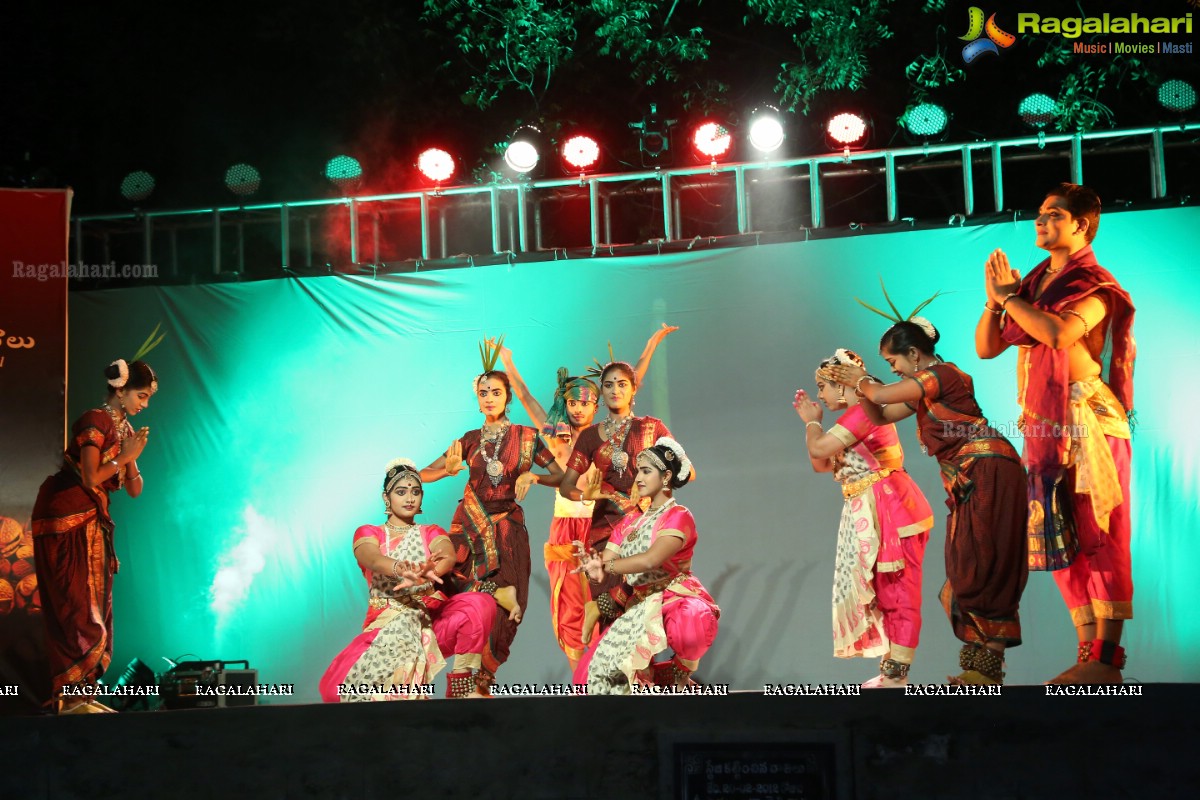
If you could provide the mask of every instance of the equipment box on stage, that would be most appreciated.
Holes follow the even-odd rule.
[[[250,706],[257,704],[257,670],[250,669],[247,660],[233,661],[182,662],[166,673],[160,683],[160,693],[165,709],[214,708]],[[242,669],[229,669],[227,665],[242,665]]]

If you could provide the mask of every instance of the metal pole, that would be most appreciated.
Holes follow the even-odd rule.
[[[281,271],[287,271],[289,266],[290,246],[289,206],[285,203],[281,205],[280,214],[280,236],[281,258]]]
[[[350,260],[352,265],[358,265],[359,261],[358,248],[358,216],[357,203],[355,199],[351,198],[348,203],[349,207],[350,237]]]
[[[682,191],[672,192],[673,232],[676,238],[683,238],[681,207],[681,199]]]
[[[144,269],[149,269],[152,262],[152,243],[153,231],[152,218],[148,215],[143,217],[143,261]]]
[[[598,182],[594,180],[590,180],[588,184],[589,200],[589,212],[591,243],[593,247],[599,246],[599,241],[600,219]]]
[[[974,196],[972,152],[970,146],[964,145],[962,148],[962,163],[963,179],[964,201],[964,212],[968,217],[974,213]]]
[[[516,191],[517,195],[517,214],[519,238],[519,252],[528,252],[528,223],[527,208],[526,187],[522,184],[518,184]]]
[[[745,180],[745,171],[743,166],[737,166],[735,170],[735,183],[737,218],[738,233],[743,234],[749,231],[749,211],[748,207],[749,199],[747,195]]]
[[[245,273],[244,260],[244,222],[240,219],[237,223],[238,266],[238,275]]]
[[[664,236],[664,240],[669,241],[673,240],[672,219],[672,201],[671,176],[669,172],[663,172],[660,177],[662,190]]]
[[[820,228],[824,226],[822,189],[820,182],[819,163],[814,160],[809,160],[809,169],[810,201],[811,208],[812,224],[813,228]]]
[[[612,233],[611,197],[606,194],[603,199],[604,229],[605,232],[604,239],[605,244],[611,244],[613,240]]]
[[[381,213],[377,212],[373,216],[373,259],[372,263],[377,265],[381,263],[380,256],[380,241],[381,237],[380,224]]]
[[[541,199],[535,199],[533,204],[534,208],[534,235],[535,249],[540,252],[543,248],[543,243],[541,219]]]
[[[214,208],[212,212],[213,224],[213,276],[220,275],[221,271],[221,234],[220,211]]]
[[[1165,198],[1167,193],[1165,158],[1162,130],[1157,128],[1151,132],[1152,141],[1150,153],[1151,167],[1152,197],[1156,199]]]
[[[1003,211],[1004,207],[1003,173],[1001,161],[1001,146],[997,143],[991,144],[991,152],[993,187],[993,191],[995,211],[999,212]]]
[[[1082,146],[1082,134],[1077,132],[1072,138],[1071,143],[1071,165],[1072,183],[1079,185],[1083,183]]]
[[[492,245],[493,253],[499,253],[502,249],[501,245],[500,228],[499,191],[495,185],[490,187],[490,212],[492,236]]]
[[[892,152],[887,152],[884,157],[885,169],[886,213],[888,222],[894,222],[898,219],[895,156]]]
[[[448,250],[447,209],[443,202],[437,210],[437,215],[439,227],[440,241],[440,248],[441,258],[448,258]]]
[[[429,217],[430,213],[428,195],[422,191],[420,198],[420,221],[421,243],[421,259],[430,259],[430,222]]]
[[[306,215],[304,220],[305,224],[305,239],[306,265],[309,269],[313,267],[312,231],[311,228],[311,217]]]

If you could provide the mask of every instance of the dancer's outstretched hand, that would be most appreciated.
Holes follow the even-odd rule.
[[[459,440],[455,440],[446,452],[444,458],[444,466],[445,470],[448,475],[455,475],[464,468],[461,443]]]
[[[515,497],[518,502],[523,500],[528,492],[530,487],[538,482],[538,476],[531,472],[525,472],[518,476],[515,485]]]
[[[862,368],[854,365],[833,365],[829,370],[833,378],[837,383],[851,387],[855,387],[857,381],[867,374]]]
[[[582,491],[584,500],[588,501],[605,500],[611,500],[612,496],[608,493],[604,493],[602,487],[602,474],[597,470],[591,477]]]
[[[985,264],[985,287],[989,300],[996,304],[1001,304],[1006,296],[1019,290],[1021,280],[1021,276],[1019,271],[1011,267],[1006,255],[1002,250],[996,249],[990,255]]]

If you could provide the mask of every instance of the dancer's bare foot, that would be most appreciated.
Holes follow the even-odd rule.
[[[861,687],[870,689],[881,688],[901,688],[909,684],[907,678],[890,678],[881,674],[861,684]]]
[[[1091,660],[1081,663],[1077,663],[1049,682],[1051,684],[1093,684],[1097,685],[1122,684],[1123,680],[1122,671],[1115,666],[1103,663],[1097,660]]]
[[[582,641],[585,645],[590,643],[595,628],[599,621],[601,615],[598,604],[594,601],[588,601],[584,606],[584,616],[582,625],[581,636]]]
[[[522,617],[522,610],[517,600],[517,591],[515,586],[505,586],[497,589],[494,596],[497,603],[503,608],[509,612],[509,620],[519,624]]]

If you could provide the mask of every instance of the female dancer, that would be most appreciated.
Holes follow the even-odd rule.
[[[939,460],[949,509],[945,550],[947,582],[940,595],[957,637],[965,643],[960,653],[961,674],[953,681],[986,684],[1002,684],[1004,650],[1021,643],[1018,604],[1028,577],[1026,524],[1027,510],[1025,472],[1014,446],[990,425],[975,400],[972,377],[935,355],[935,346],[940,337],[933,325],[919,316],[893,324],[879,342],[881,355],[904,381],[887,385],[877,382],[859,366],[840,365],[829,368],[835,380],[864,394],[864,409],[873,423],[884,424],[916,414],[922,449]]]
[[[631,495],[635,477],[635,456],[661,438],[670,436],[670,432],[662,421],[652,417],[632,416],[632,408],[638,387],[637,373],[627,362],[613,361],[600,370],[601,395],[608,410],[608,418],[582,432],[568,461],[566,473],[559,488],[560,495],[569,500],[597,500],[587,538],[588,549],[603,550],[615,526],[625,515],[638,509],[637,499]],[[604,627],[619,615],[628,598],[628,587],[613,575],[605,575],[601,584],[592,586],[592,601],[585,605],[581,634],[583,644],[589,643],[597,621]],[[602,477],[593,490],[584,491],[577,488],[578,479],[594,465]]]
[[[595,503],[587,500],[572,501],[556,493],[549,538],[544,548],[544,557],[550,580],[551,618],[557,641],[574,673],[587,641],[582,636],[585,606],[592,598],[585,577],[577,571],[574,542],[586,542]],[[513,361],[510,348],[500,347],[500,355],[516,396],[543,437],[560,467],[566,470],[568,459],[582,432],[592,425],[597,408],[600,392],[597,383],[588,377],[571,377],[566,368],[559,368],[554,402],[549,415],[528,390]],[[634,375],[640,383],[645,374],[656,349],[663,339],[679,327],[665,324],[648,339]],[[581,476],[575,487],[582,490],[589,478]]]
[[[465,589],[489,593],[508,614],[496,616],[483,660],[483,667],[477,676],[481,691],[494,682],[495,670],[506,661],[527,601],[531,566],[529,541],[520,502],[535,482],[556,488],[564,475],[534,428],[511,424],[506,413],[512,397],[508,375],[493,368],[498,356],[497,349],[489,346],[484,361],[485,371],[475,380],[476,396],[485,420],[481,429],[469,431],[453,443],[445,454],[420,472],[423,482],[435,481],[468,467],[470,476],[452,521],[450,534],[461,574],[467,577]],[[547,468],[548,475],[531,473],[534,464]]]
[[[413,519],[421,510],[423,487],[414,462],[399,458],[388,465],[384,480],[383,497],[387,518],[383,526],[363,525],[355,531],[353,551],[369,587],[369,606],[362,632],[332,662],[320,682],[321,697],[327,702],[344,702],[420,698],[420,686],[431,682],[445,664],[444,655],[454,654],[453,671],[448,675],[447,697],[481,697],[471,671],[480,669],[483,651],[497,610],[491,597],[478,593],[461,593],[450,597],[435,587],[454,566],[454,552],[446,532],[437,525],[417,525]]]
[[[865,366],[861,358],[851,351],[841,349],[821,363],[815,374],[819,399],[830,409],[847,409],[828,432],[821,431],[822,408],[799,389],[793,404],[805,425],[806,443],[814,472],[831,472],[842,488],[844,503],[837,543],[833,605],[834,655],[843,658],[882,656],[879,675],[862,685],[867,688],[904,686],[915,653],[921,626],[921,581],[923,556],[934,517],[927,500],[903,467],[903,454],[894,424],[873,425],[857,396],[834,382],[830,368],[840,365]]]
[[[144,410],[158,387],[155,372],[144,361],[117,359],[105,371],[109,391],[102,407],[86,411],[73,425],[62,468],[43,482],[32,512],[32,533],[35,539],[35,565],[46,630],[47,651],[52,673],[52,691],[58,714],[113,712],[111,708],[95,701],[96,683],[110,664],[112,651],[112,587],[118,565],[113,544],[114,523],[109,512],[109,494],[123,488],[132,497],[140,496],[144,483],[137,461],[148,441],[149,428],[134,431],[128,418]],[[140,356],[151,349],[143,345]]]
[[[630,694],[632,684],[686,685],[716,636],[720,611],[712,597],[690,571],[697,535],[692,513],[673,499],[673,491],[685,485],[692,476],[692,466],[681,446],[671,438],[663,437],[637,455],[635,493],[650,498],[647,511],[625,516],[612,531],[603,555],[579,547],[583,571],[596,583],[606,574],[622,576],[632,587],[632,596],[624,613],[603,633],[594,650],[587,654],[579,668],[586,673],[589,694]],[[652,657],[669,647],[675,652],[671,660],[652,664]],[[597,473],[592,480],[598,490],[602,479]]]

